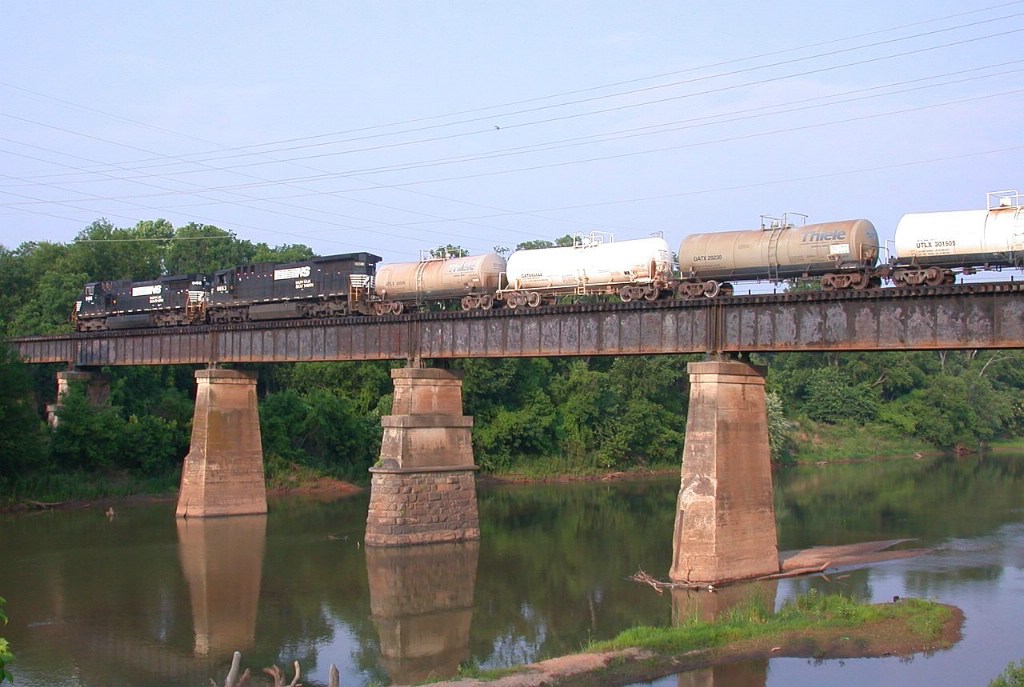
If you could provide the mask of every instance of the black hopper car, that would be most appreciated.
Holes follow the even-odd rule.
[[[351,314],[371,314],[373,310],[370,301],[376,267],[381,258],[368,252],[360,252],[313,258],[309,260],[284,264],[258,263],[220,270],[210,275],[180,275],[139,282],[124,280],[87,283],[71,317],[78,331],[91,331],[274,319],[339,316]]]

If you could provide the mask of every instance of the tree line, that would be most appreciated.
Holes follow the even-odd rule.
[[[550,472],[597,471],[678,464],[682,453],[688,403],[687,364],[698,356],[601,357],[575,358],[459,359],[448,364],[464,374],[464,411],[475,418],[473,438],[477,462],[484,470]],[[752,362],[767,366],[770,430],[774,457],[784,462],[802,451],[817,427],[860,438],[870,446],[880,437],[944,449],[973,450],[983,443],[1020,436],[1024,428],[1024,355],[1017,351],[960,352],[796,353],[752,356]],[[8,349],[0,349],[0,484],[23,494],[67,475],[127,475],[173,485],[190,441],[195,369],[187,366],[111,368],[111,404],[106,407],[90,407],[81,388],[63,399],[58,428],[50,429],[43,420],[45,404],[55,402],[54,366],[22,366]],[[203,273],[255,261],[289,262],[313,257],[308,246],[254,244],[211,225],[190,224],[176,228],[164,220],[146,221],[125,229],[100,220],[83,229],[71,243],[25,242],[15,248],[0,247],[0,332],[5,336],[70,332],[69,316],[83,285],[89,281],[156,278],[168,274]],[[390,368],[399,363],[361,362],[258,365],[261,429],[268,472],[282,475],[299,469],[364,482],[379,450],[380,418],[391,410]],[[571,244],[571,237],[521,243],[523,249]],[[434,252],[457,256],[462,248],[444,245]]]

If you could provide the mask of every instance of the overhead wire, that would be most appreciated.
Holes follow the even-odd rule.
[[[222,186],[201,188],[193,193],[186,191],[181,191],[175,192],[179,195],[197,195],[201,193],[222,192],[229,192],[236,193],[238,189],[247,188],[253,188],[253,185],[235,185],[233,186]],[[438,181],[445,181],[457,179],[477,178],[481,176],[489,176],[493,174],[504,173],[509,173],[515,171],[523,171],[523,169],[529,170],[543,168],[534,166],[526,168],[513,170],[507,170],[503,171],[477,175],[473,175],[458,177],[448,177],[444,179],[437,179],[415,182],[416,183],[434,183]],[[299,177],[295,178],[282,180],[265,180],[266,184],[282,185],[286,185],[298,183],[309,183],[310,181],[318,179],[318,177]],[[375,188],[386,188],[401,189],[406,187],[410,184],[393,184],[391,185],[375,185]],[[559,163],[553,166],[561,166],[567,164],[584,164],[594,161],[594,158],[583,160]],[[333,195],[340,193],[351,193],[363,190],[369,190],[365,188],[339,192],[339,191],[320,192],[318,195],[328,194]],[[295,160],[288,159],[282,160],[273,160],[274,163],[280,163],[284,162],[289,163],[293,163],[310,159],[311,158],[300,158]],[[825,54],[837,54],[841,52],[848,52],[849,50],[860,49],[870,46],[859,46]],[[362,174],[373,173],[377,170],[358,170],[355,172],[351,172],[342,173],[350,175],[357,173]],[[239,173],[236,168],[217,168],[215,167],[213,171],[226,171],[234,173]],[[623,93],[619,93],[586,100],[595,100],[614,97],[622,97]],[[974,38],[963,41],[958,41],[949,45],[954,45],[977,40],[982,40],[982,38]],[[771,54],[778,54],[787,52],[791,52],[799,48],[792,48],[781,51],[777,51]],[[765,132],[756,135],[772,135],[772,134],[786,131],[785,129],[772,132]],[[536,123],[545,123],[548,121],[546,120],[542,122],[523,123],[518,125],[510,125],[513,126],[527,126]],[[131,179],[127,177],[120,177],[114,176],[113,180],[125,181]],[[1002,5],[992,6],[998,8],[1018,4],[1020,3],[1006,3]],[[999,36],[1017,32],[1024,29],[1019,29],[1014,31],[1004,32],[1000,34],[993,34]],[[932,50],[947,46],[930,46],[932,47],[921,49],[922,50]],[[581,89],[574,92],[576,93],[593,90],[601,87],[594,87],[591,89]],[[890,41],[883,41],[879,43],[882,44],[893,42],[897,40],[905,40],[908,38],[903,38],[899,39],[893,39]],[[961,16],[965,14],[972,14],[984,10],[979,10],[966,13],[961,13],[958,15],[950,15],[953,16]],[[194,160],[186,160],[185,163],[190,164],[198,164],[201,163]],[[257,198],[253,201],[260,202],[268,202],[268,199],[262,198]],[[768,81],[773,81],[782,78],[793,78],[793,76],[787,77],[774,77]],[[560,104],[537,109],[550,109],[550,107],[563,106],[567,104]],[[806,58],[800,58],[798,59],[785,61],[785,63],[799,61]],[[876,61],[882,59],[888,59],[884,57],[874,58],[868,61]],[[934,20],[929,20],[929,22],[920,22],[912,25],[919,25],[922,23],[929,23],[933,21],[938,21],[938,19]],[[951,30],[953,29],[942,29],[935,32],[929,32],[929,34],[944,31]],[[438,221],[452,221],[452,220],[445,218],[438,218]],[[651,89],[656,87],[651,87],[647,89],[637,89],[636,92],[638,92]],[[983,22],[975,22],[974,25],[996,20],[986,20]],[[281,152],[279,151],[264,151],[259,154],[266,154],[270,152]],[[820,43],[814,45],[820,45],[832,43],[836,41],[829,41],[831,42]],[[861,34],[864,35],[875,35],[880,32],[874,32],[871,34]],[[731,60],[727,63],[734,63],[740,60]],[[165,159],[172,156],[167,156],[162,158],[151,158],[154,159]],[[243,207],[251,207],[242,203],[238,203]],[[515,212],[511,214],[526,214],[528,213]],[[644,151],[644,153],[638,153],[643,155],[647,152],[657,152],[655,151]],[[707,145],[712,142],[706,142],[699,145]],[[687,95],[679,97],[694,97],[691,95]],[[579,116],[584,116],[581,114],[577,115],[571,115],[572,117]],[[533,101],[537,101],[542,99],[530,99]],[[481,157],[477,159],[489,159],[485,157]],[[763,65],[755,68],[765,68]],[[102,165],[107,163],[97,163],[95,164]],[[145,197],[147,196],[136,196],[136,198]],[[912,53],[919,52],[921,51],[910,51]],[[280,213],[286,216],[288,216],[287,213]],[[710,76],[702,78],[715,78]],[[307,208],[299,208],[305,210],[310,210]],[[217,202],[228,202],[226,201],[214,201]],[[666,86],[656,86],[659,87],[668,87]],[[319,220],[309,220],[312,221],[321,221]],[[684,70],[688,72],[693,70]],[[731,141],[736,139],[727,139]],[[597,142],[606,142],[605,140]],[[151,151],[142,151],[146,153]],[[749,58],[740,58],[743,59],[751,59]],[[854,121],[852,120],[843,120],[846,121]],[[613,159],[611,158],[602,158],[605,159]],[[452,201],[455,202],[463,202],[461,201]],[[823,70],[830,68],[822,68]],[[351,218],[357,220],[359,218]],[[649,78],[656,78],[654,77],[646,77]],[[640,106],[638,105],[630,105],[633,106]],[[456,221],[463,221],[461,220],[453,220]],[[631,92],[628,92],[624,94],[628,94]],[[165,175],[159,175],[162,177]],[[747,70],[739,70],[743,71]],[[571,104],[575,103],[567,103]],[[500,106],[492,106],[496,107]],[[670,149],[674,148],[666,148]]]

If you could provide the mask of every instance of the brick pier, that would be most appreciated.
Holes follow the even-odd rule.
[[[379,462],[371,470],[371,493],[365,538],[367,546],[399,546],[480,539],[479,524],[475,487],[475,471],[471,440],[472,418],[462,415],[461,378],[448,370],[429,368],[393,369],[394,393],[393,414],[380,419],[384,430]]]

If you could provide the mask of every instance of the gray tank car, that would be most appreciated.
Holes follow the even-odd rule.
[[[423,307],[436,302],[459,299],[463,309],[490,309],[494,304],[494,294],[499,286],[499,280],[506,268],[506,260],[494,252],[473,256],[422,260],[418,262],[386,264],[378,266],[375,279],[374,309],[377,314],[400,314],[409,306]]]
[[[786,221],[777,221],[753,230],[693,234],[683,239],[679,248],[681,280],[677,290],[681,297],[730,295],[733,287],[728,282],[734,280],[780,281],[784,280],[820,277],[823,290],[851,288],[858,290],[880,285],[880,280],[873,271],[879,257],[879,241],[876,229],[868,219],[851,220],[795,226]]]
[[[898,223],[895,234],[896,257],[889,276],[895,285],[904,286],[951,284],[955,281],[954,268],[968,275],[980,269],[1000,269],[1004,267],[1024,268],[1024,202],[1019,192],[1012,190],[988,193],[988,209],[944,212],[912,213],[904,215]]]

